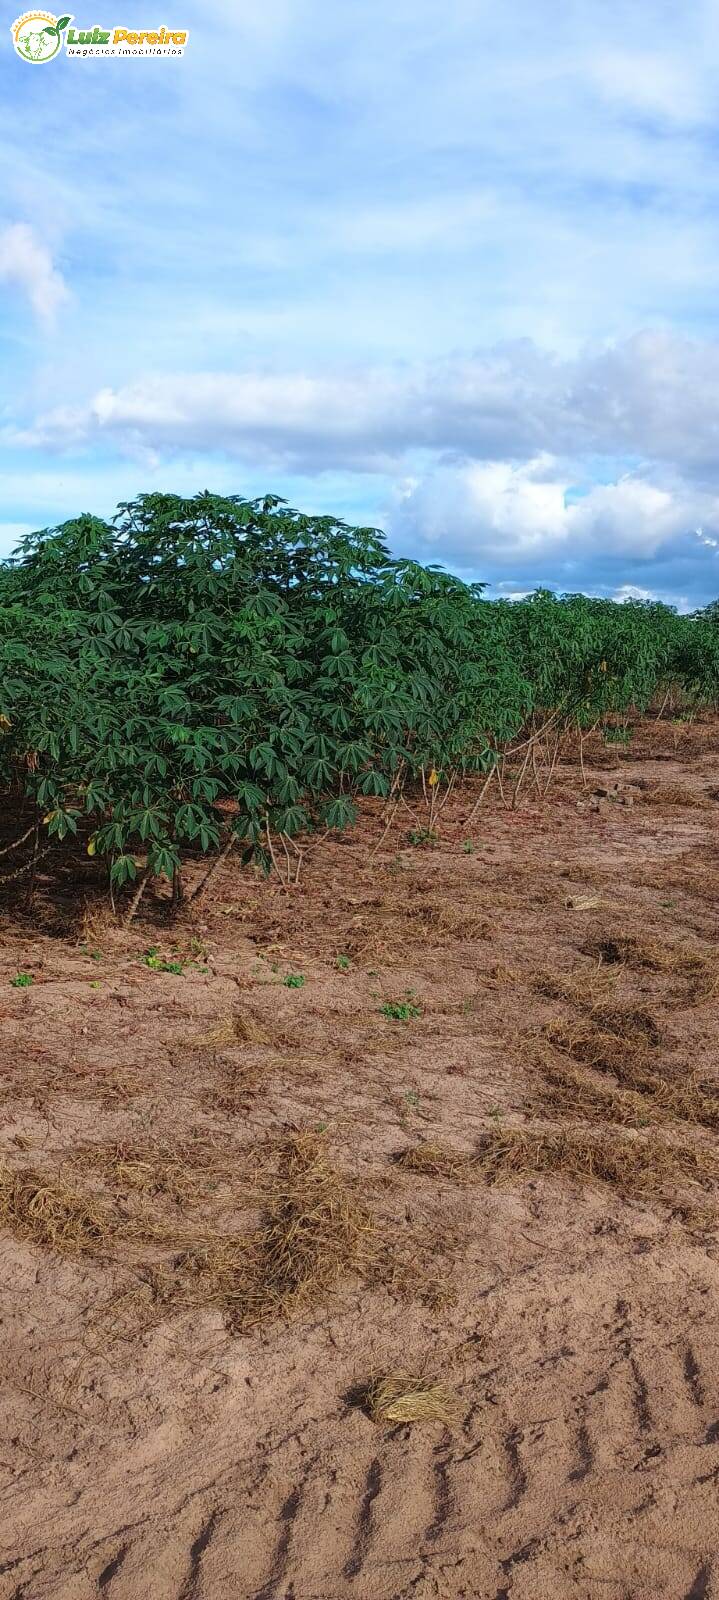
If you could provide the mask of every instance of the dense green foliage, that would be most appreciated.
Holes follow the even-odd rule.
[[[359,795],[388,796],[414,777],[433,786],[457,773],[488,771],[512,743],[545,728],[588,728],[604,717],[641,710],[676,685],[690,705],[719,699],[719,632],[711,615],[686,618],[659,604],[612,602],[540,592],[521,603],[486,601],[480,584],[468,585],[436,568],[391,559],[378,532],[300,515],[272,496],[253,502],[204,494],[188,500],[153,493],[121,507],[112,525],[88,515],[25,539],[16,557],[0,567],[0,783],[35,803],[49,836],[80,834],[91,853],[107,858],[116,885],[135,877],[140,856],[154,873],[172,876],[186,850],[215,851],[230,826],[250,856],[272,863],[272,840],[352,823]]]

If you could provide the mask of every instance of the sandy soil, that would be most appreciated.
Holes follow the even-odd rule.
[[[435,849],[411,846],[405,813],[372,859],[379,828],[371,804],[353,836],[323,845],[287,894],[228,864],[195,916],[173,925],[151,904],[127,931],[102,918],[89,866],[85,895],[48,876],[38,900],[39,931],[4,904],[0,950],[2,1171],[25,1176],[34,1199],[26,1213],[7,1206],[0,1241],[2,1264],[0,1600],[461,1600],[710,1600],[719,1596],[719,1250],[711,1180],[663,1182],[645,1196],[551,1172],[521,1172],[499,1184],[402,1171],[395,1158],[410,1147],[435,1146],[467,1156],[508,1130],[566,1129],[632,1145],[651,1136],[714,1161],[716,1131],[647,1092],[622,1102],[622,1079],[554,1047],[610,1015],[631,1057],[639,1016],[654,1082],[719,1084],[711,972],[717,949],[719,725],[644,726],[627,752],[589,748],[587,791],[576,764],[564,764],[550,800],[511,812],[488,800],[464,849],[472,794],[456,796]],[[244,1332],[218,1297],[174,1292],[187,1279],[188,1239],[258,1227],[273,1194],[255,1188],[267,1140],[294,1130],[313,1130],[353,1197],[372,1217],[391,1271],[342,1275],[332,1291]],[[444,1382],[458,1399],[457,1424],[376,1425],[359,1400],[370,1375],[401,1369]],[[52,1195],[82,1195],[106,1223],[48,1245]],[[546,1068],[571,1065],[585,1089],[559,1107],[548,1099]],[[395,1022],[380,1009],[408,994],[419,1015]],[[181,974],[144,964],[152,947]],[[616,799],[589,798],[620,781]]]

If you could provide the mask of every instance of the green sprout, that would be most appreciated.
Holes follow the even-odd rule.
[[[143,959],[145,965],[152,971],[182,975],[183,971],[183,964],[178,961],[168,961],[161,956],[157,947],[151,947],[146,953]]]
[[[388,1020],[406,1022],[420,1017],[422,1013],[421,1007],[417,1002],[416,996],[410,991],[406,991],[406,998],[401,1001],[388,1001],[381,1008],[381,1014]]]

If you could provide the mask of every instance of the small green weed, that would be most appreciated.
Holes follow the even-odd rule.
[[[405,1022],[419,1018],[422,1014],[421,1007],[412,991],[406,991],[406,998],[401,1001],[388,1001],[381,1008],[381,1014],[388,1020],[400,1021]]]
[[[284,986],[294,989],[298,989],[304,986],[306,981],[305,976],[301,974],[289,974],[283,979]]]
[[[351,964],[349,958],[345,955],[341,954],[336,959],[336,966],[339,971],[344,972],[349,970]]]
[[[34,981],[33,975],[23,972],[19,972],[11,981],[11,985],[16,988],[25,988],[31,986]]]
[[[179,961],[167,961],[160,955],[158,947],[150,947],[143,959],[144,963],[150,970],[178,975],[183,975],[183,964]]]

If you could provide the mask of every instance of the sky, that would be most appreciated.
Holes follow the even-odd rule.
[[[383,527],[393,553],[438,563],[512,597],[541,585],[614,597],[658,597],[686,611],[719,595],[719,6],[715,0],[621,0],[542,0],[348,1],[306,0],[168,0],[161,14],[140,0],[99,3],[74,15],[74,27],[189,28],[182,59],[65,59],[29,66],[12,49],[13,6],[0,33],[0,556],[28,530],[54,525],[84,510],[110,516],[119,501],[149,490],[279,493],[303,509]]]

